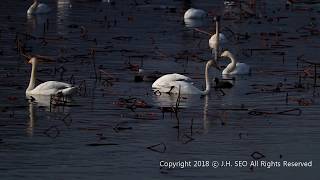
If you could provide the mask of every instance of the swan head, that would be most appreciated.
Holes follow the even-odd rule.
[[[226,50],[227,51],[225,51],[219,56],[224,57],[228,57],[232,56],[231,52]]]
[[[35,57],[33,57],[27,62],[30,64],[36,64],[38,61],[39,60]]]
[[[224,57],[230,59],[233,63],[237,63],[237,61],[235,57],[230,51],[227,50],[225,51],[219,56]]]
[[[43,59],[35,57],[33,57],[27,62],[30,64],[46,63],[53,63],[56,61],[49,59]]]

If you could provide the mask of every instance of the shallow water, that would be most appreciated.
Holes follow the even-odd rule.
[[[177,97],[157,96],[152,93],[151,86],[152,82],[134,82],[135,72],[128,68],[128,63],[141,66],[148,71],[159,71],[163,73],[183,73],[192,78],[198,87],[204,87],[204,74],[205,60],[212,58],[207,44],[209,36],[185,27],[182,20],[184,9],[191,5],[186,1],[152,1],[148,4],[138,0],[139,5],[134,5],[134,1],[118,1],[114,6],[99,1],[83,2],[63,0],[46,1],[54,11],[46,16],[27,17],[25,12],[29,5],[28,1],[17,2],[6,0],[0,6],[0,17],[1,21],[0,42],[1,59],[0,64],[0,111],[0,169],[1,179],[18,179],[22,178],[35,179],[105,179],[109,177],[120,179],[138,178],[169,179],[219,178],[230,179],[269,179],[277,177],[284,179],[317,179],[320,159],[319,98],[319,89],[314,87],[313,68],[301,63],[297,63],[297,56],[302,56],[317,63],[319,35],[310,33],[309,28],[317,29],[319,13],[316,5],[301,5],[286,9],[284,2],[257,1],[257,18],[241,18],[236,14],[236,8],[226,8],[222,1],[193,1],[192,5],[206,10],[213,14],[223,14],[222,29],[231,42],[226,47],[236,54],[239,60],[250,65],[254,71],[251,76],[236,77],[235,86],[223,94],[219,91],[212,91],[208,97],[182,97],[177,121],[175,113],[162,113],[159,107],[175,105]],[[17,53],[15,38],[20,38],[27,50],[26,54],[35,54],[52,57],[57,63],[41,64],[38,68],[38,79],[42,81],[53,80],[72,82],[82,87],[79,95],[75,96],[70,106],[47,106],[49,101],[45,99],[37,103],[31,103],[26,100],[25,91],[29,81],[31,67],[24,58]],[[159,167],[159,161],[191,161],[195,160],[214,161],[254,160],[250,155],[255,152],[262,153],[267,161],[313,161],[313,168],[281,168],[241,167],[168,169]],[[149,106],[144,108],[131,109],[120,103],[119,98],[136,98],[144,100]],[[214,31],[214,24],[208,18],[200,29],[210,32]],[[301,109],[301,115],[297,114],[289,115],[276,113],[296,108]],[[249,39],[239,39],[226,29],[242,34],[248,33]],[[219,72],[212,68],[210,77],[220,77]],[[304,89],[294,87],[299,80],[299,75]],[[147,148],[158,144],[162,144],[154,148],[162,152],[153,151]],[[89,53],[92,48],[97,51],[93,59]],[[268,112],[263,114],[254,114],[253,110]],[[81,26],[87,33],[81,38]],[[279,90],[275,90],[279,83],[283,84]],[[35,39],[29,37],[24,34],[31,34]],[[44,23],[47,27],[44,33]]]

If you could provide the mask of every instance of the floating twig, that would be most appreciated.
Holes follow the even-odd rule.
[[[166,145],[163,143],[159,143],[159,144],[148,146],[147,149],[148,149],[155,152],[161,153],[165,153],[166,151]],[[160,146],[160,150],[159,148]]]

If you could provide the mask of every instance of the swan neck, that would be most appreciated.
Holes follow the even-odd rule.
[[[231,62],[235,68],[237,62],[235,58],[232,56],[234,55],[230,55]]]
[[[39,4],[38,0],[34,0],[33,4],[31,5],[27,12],[29,14],[33,14],[36,10]]]
[[[219,34],[220,36],[219,31],[219,21],[216,21],[216,34],[215,32],[216,36],[216,42],[215,57],[216,62],[217,61],[219,57],[219,39],[220,41]]]
[[[231,72],[235,70],[236,68],[237,61],[236,60],[232,54],[229,54],[228,56],[231,61],[231,63],[229,64],[231,64],[228,68],[228,72]]]
[[[29,85],[26,91],[27,92],[32,90],[32,88],[33,90],[35,86],[35,82],[36,70],[36,63],[32,63],[31,77],[30,78]]]
[[[206,88],[204,92],[203,90],[203,95],[207,95],[210,91],[211,86],[209,78],[209,72],[208,72],[212,62],[211,61],[213,60],[211,60],[207,62],[205,70],[205,74]]]

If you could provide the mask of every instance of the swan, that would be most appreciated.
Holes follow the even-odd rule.
[[[30,65],[31,64],[32,64],[32,68],[30,80],[28,88],[26,90],[26,94],[27,96],[34,95],[57,95],[61,94],[65,96],[72,95],[78,89],[70,84],[61,82],[53,81],[48,81],[40,84],[36,87],[35,88],[36,78],[36,69],[38,61],[38,59],[34,57],[29,60]]]
[[[209,46],[213,51],[217,49],[220,44],[224,44],[227,43],[227,39],[225,35],[224,34],[219,32],[220,30],[220,25],[218,24],[220,24],[219,20],[220,22],[220,17],[215,17],[216,23],[216,33],[210,37],[212,38],[209,39]],[[219,38],[217,38],[217,35],[219,35]],[[219,40],[219,41],[216,40],[220,39]]]
[[[40,14],[45,14],[50,12],[51,10],[51,8],[47,5],[43,3],[39,3],[38,0],[34,0],[34,2],[29,8],[27,11],[28,16],[29,15]]]
[[[216,38],[217,40],[217,33],[214,34],[214,36],[213,34],[209,40],[209,47],[212,49],[216,49],[217,47]],[[219,43],[224,44],[228,42],[226,37],[223,33],[219,33]]]
[[[244,63],[241,63],[237,62],[237,61],[232,53],[228,51],[224,51],[221,55],[221,57],[225,57],[230,59],[231,61],[231,63],[227,65],[227,67],[223,70],[222,74],[225,75],[239,75],[250,74],[251,72],[250,66]]]
[[[210,81],[208,75],[208,71],[211,66],[216,68],[218,69],[217,63],[213,60],[209,60],[206,65],[205,70],[205,74],[206,88],[204,91],[200,90],[196,87],[195,87],[191,81],[191,78],[188,77],[177,73],[164,75],[157,79],[152,85],[152,87],[155,92],[159,91],[164,93],[183,94],[190,94],[207,95],[210,91]]]
[[[204,10],[200,9],[191,8],[187,10],[184,15],[184,19],[201,19],[206,17],[207,15],[207,14]]]

